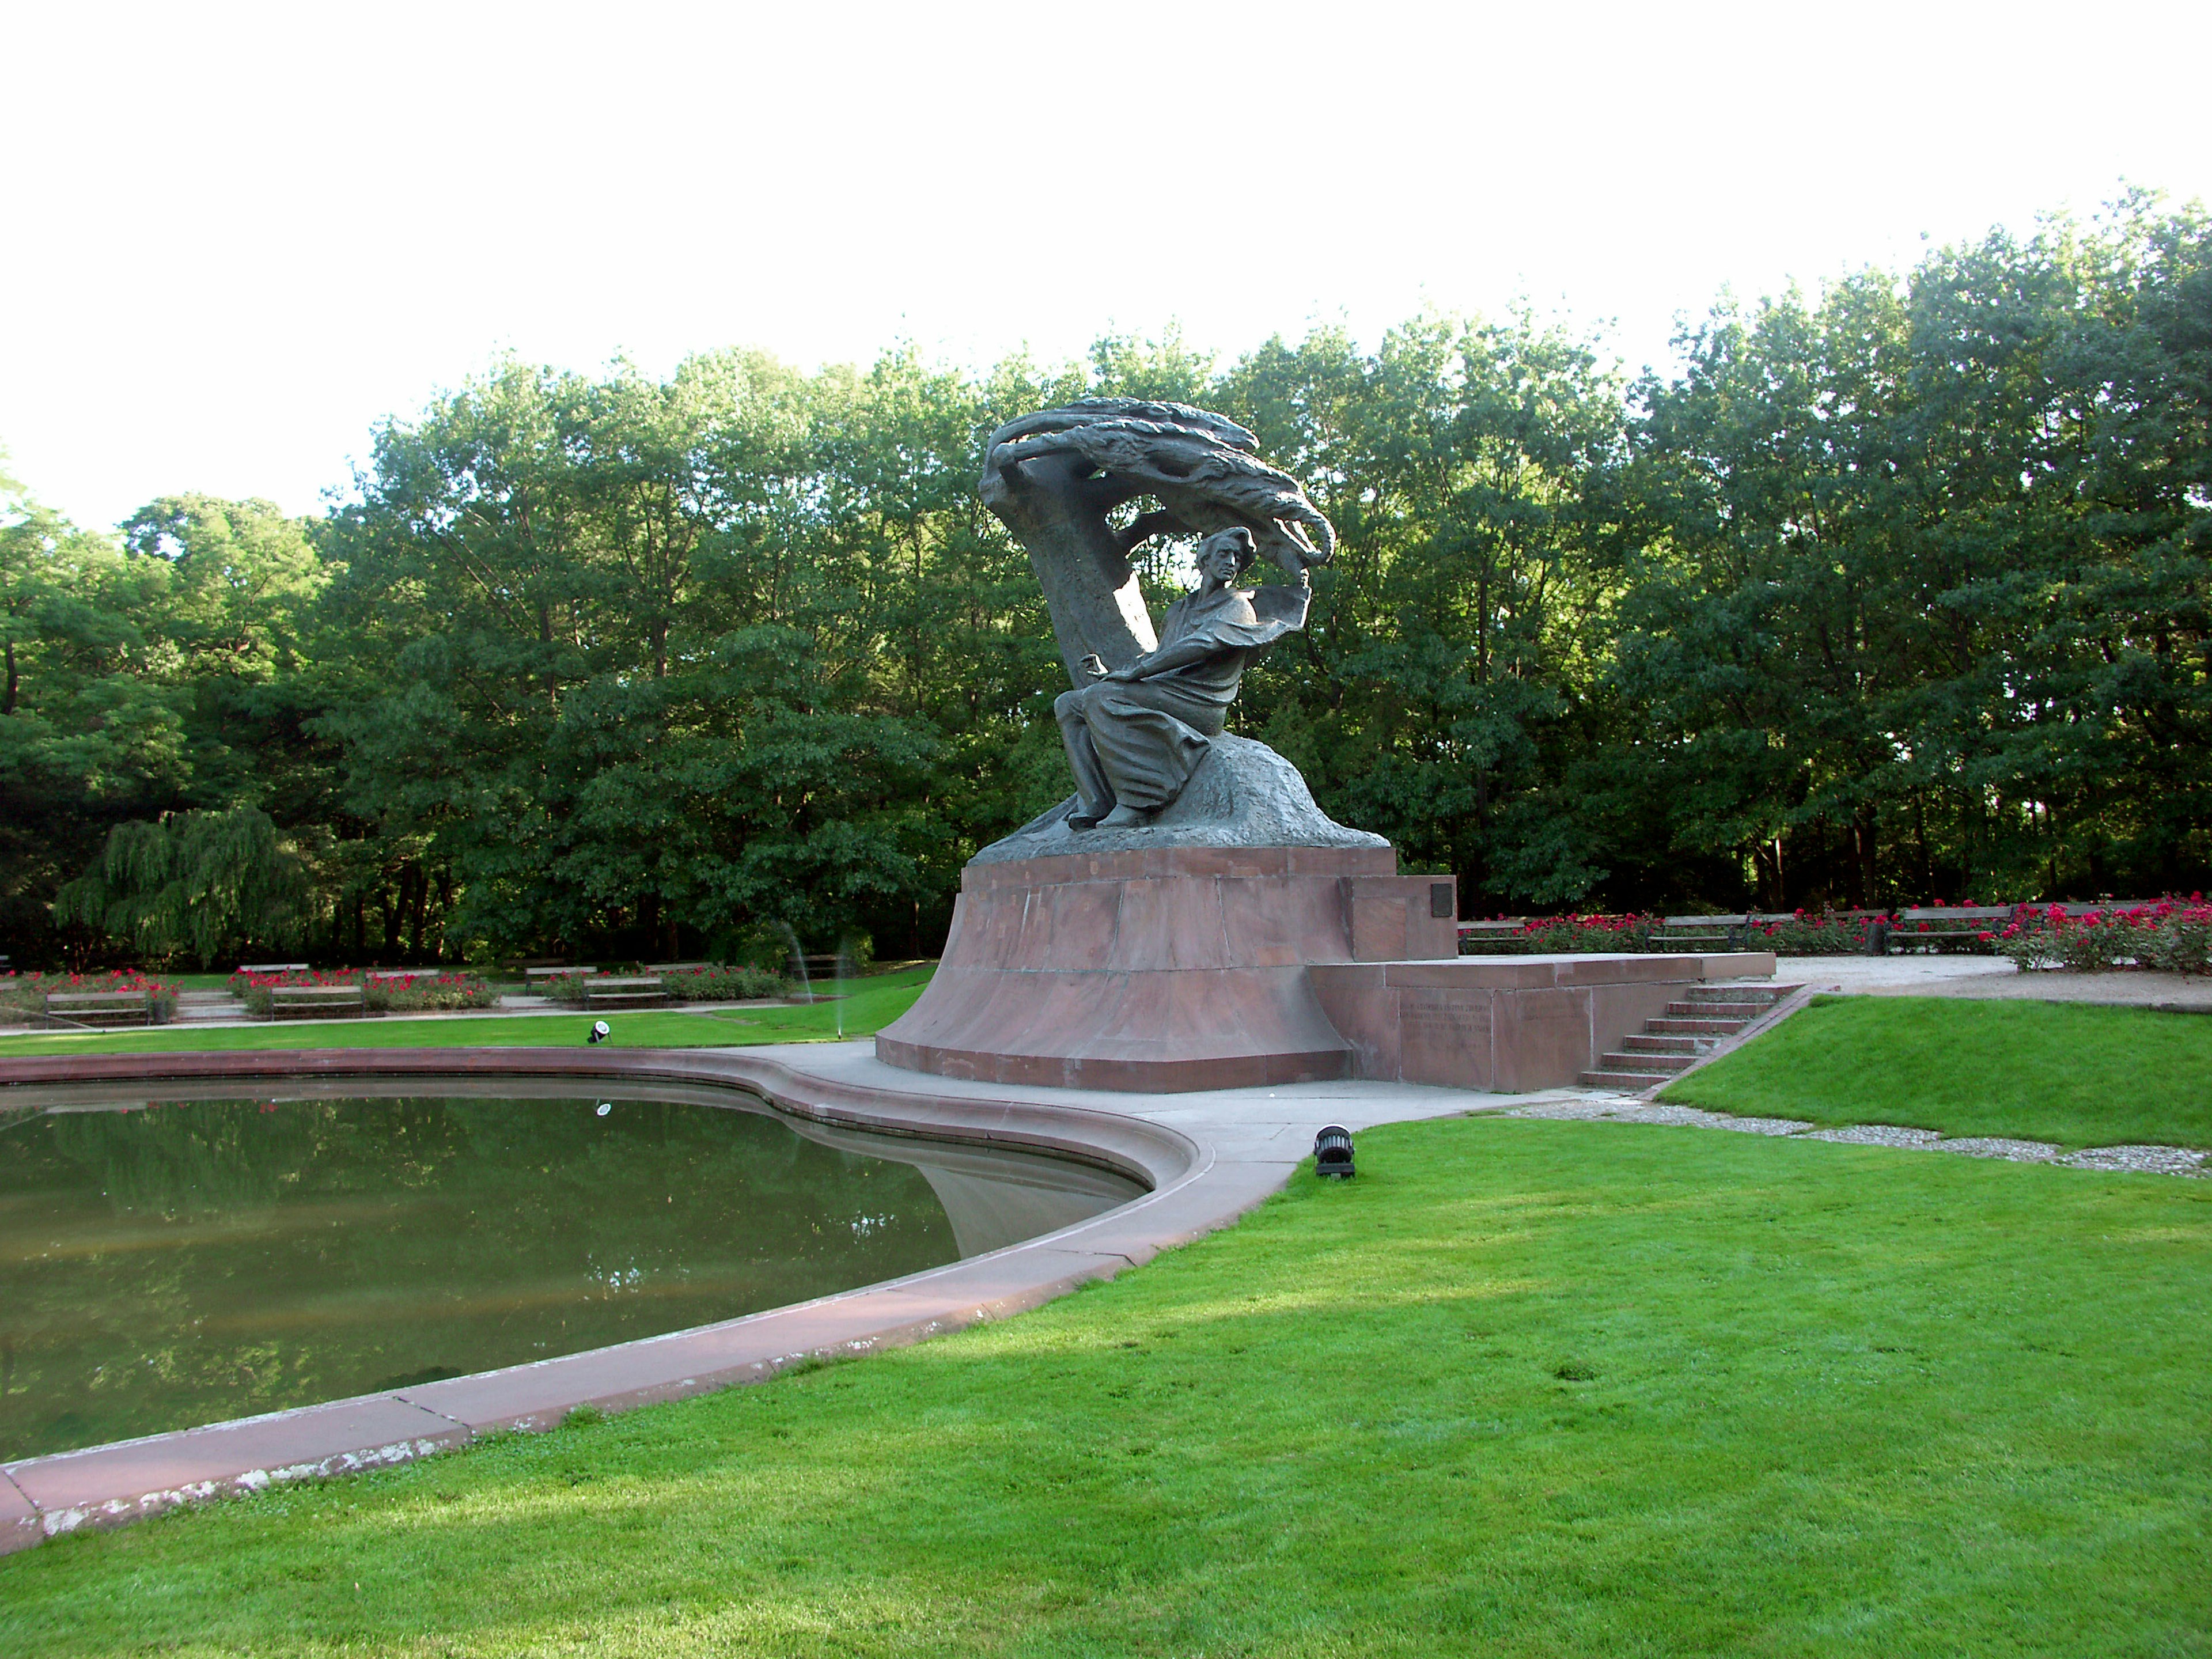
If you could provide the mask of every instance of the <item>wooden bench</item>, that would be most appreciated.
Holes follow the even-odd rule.
[[[1651,949],[1680,945],[1716,945],[1727,951],[1744,950],[1750,925],[1756,919],[1751,912],[1740,914],[1667,916],[1653,926],[1647,933],[1645,948]]]
[[[47,993],[42,999],[46,1025],[59,1024],[83,1026],[101,1021],[132,1021],[149,1025],[154,1023],[154,1003],[150,994],[142,989],[105,992]]]
[[[271,1020],[290,1014],[319,1015],[327,1012],[364,1015],[368,1012],[363,987],[344,985],[279,985],[270,988],[270,1015]]]
[[[597,975],[598,970],[595,966],[529,967],[525,969],[526,989],[549,988],[552,981],[562,979]]]
[[[1872,929],[1880,942],[1869,947],[1873,954],[1887,955],[1901,945],[1949,940],[1977,940],[1983,933],[1998,933],[2014,918],[2016,906],[1985,907],[1914,907],[1899,910],[1887,927]]]
[[[584,981],[584,1000],[586,1009],[611,1006],[640,1006],[667,1000],[664,981],[657,976],[624,977],[595,975]]]
[[[241,974],[276,974],[310,971],[309,964],[303,963],[241,964],[234,971]]]
[[[1505,918],[1486,921],[1462,921],[1456,924],[1459,951],[1462,954],[1481,954],[1485,945],[1518,937],[1526,927],[1526,918]]]

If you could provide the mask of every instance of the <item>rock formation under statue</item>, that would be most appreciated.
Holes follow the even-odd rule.
[[[1454,879],[1400,876],[1388,841],[1329,820],[1292,764],[1268,748],[1223,730],[1247,663],[1307,621],[1310,569],[1333,556],[1335,532],[1294,480],[1256,459],[1254,435],[1224,417],[1179,404],[1093,398],[1012,422],[990,440],[980,494],[1030,553],[1073,688],[1054,707],[1079,793],[969,861],[939,971],[910,1011],[877,1036],[878,1056],[892,1064],[961,1079],[1170,1091],[1360,1076],[1515,1090],[1565,1084],[1674,998],[1685,981],[1773,971],[1771,956],[1460,958]],[[1129,554],[1158,534],[1200,537],[1200,583],[1153,631]],[[1241,585],[1261,556],[1285,580]]]

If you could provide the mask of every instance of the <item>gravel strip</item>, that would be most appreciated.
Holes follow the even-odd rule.
[[[2202,1151],[2158,1146],[2124,1145],[2084,1150],[2057,1160],[2069,1168],[2102,1170],[2203,1176],[2209,1154]]]
[[[1805,1139],[1845,1144],[1882,1146],[1911,1150],[1929,1150],[1942,1139],[1938,1132],[1894,1126],[1871,1124],[1812,1132]]]
[[[1508,1109],[1502,1115],[1577,1121],[1606,1120],[1674,1127],[1688,1127],[1778,1136],[1791,1136],[1813,1127],[1809,1121],[1732,1115],[1671,1104],[1642,1104],[1629,1099],[1613,1101],[1596,1099],[1540,1103]]]
[[[2051,1164],[2080,1170],[2212,1176],[2212,1154],[2191,1149],[2154,1146],[2119,1146],[2090,1149],[2068,1155],[2057,1145],[2004,1137],[1944,1137],[1932,1130],[1871,1123],[1824,1130],[1799,1120],[1729,1115],[1683,1106],[1643,1102],[1626,1093],[1544,1097],[1493,1111],[1495,1115],[1576,1121],[1613,1121],[1702,1128],[1852,1145],[1885,1146],[1902,1150],[1942,1152],[2015,1162]]]
[[[2048,1163],[2056,1162],[2063,1150],[2056,1145],[2015,1139],[1992,1137],[1963,1137],[1954,1139],[1940,1139],[1929,1145],[1929,1150],[2018,1162]]]

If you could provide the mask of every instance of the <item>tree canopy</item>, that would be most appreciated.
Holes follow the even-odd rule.
[[[1369,350],[1327,327],[1218,365],[1176,339],[1103,338],[1084,365],[963,373],[897,349],[869,368],[802,373],[753,351],[702,354],[659,380],[623,363],[595,378],[504,361],[414,417],[382,427],[350,499],[307,521],[260,502],[164,497],[106,536],[70,525],[9,483],[0,501],[0,945],[24,962],[106,951],[222,951],[288,921],[309,950],[362,960],[595,951],[654,957],[725,950],[764,925],[819,943],[864,930],[890,955],[935,948],[966,856],[1067,792],[1049,700],[1065,684],[1034,576],[974,489],[982,438],[1011,416],[1092,392],[1180,399],[1239,420],[1338,526],[1307,631],[1252,672],[1234,720],[1297,763],[1333,817],[1389,835],[1411,867],[1456,871],[1472,908],[1844,903],[2186,890],[2212,866],[2212,665],[2206,579],[2212,525],[2212,234],[2202,215],[2132,196],[2087,225],[2062,219],[1802,293],[1720,306],[1682,337],[1675,371],[1626,377],[1588,339],[1534,317],[1413,319]],[[235,872],[228,923],[173,914],[186,870]],[[1156,605],[1170,598],[1188,548],[1165,544],[1144,570]]]

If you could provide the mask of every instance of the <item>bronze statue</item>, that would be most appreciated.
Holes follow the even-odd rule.
[[[1304,627],[1311,595],[1305,571],[1333,556],[1335,532],[1292,478],[1256,459],[1255,435],[1222,416],[1178,404],[1098,398],[1033,415],[1003,426],[991,439],[981,487],[982,498],[1022,542],[1040,579],[1073,689],[1054,704],[1079,793],[1063,815],[1069,830],[1138,829],[1176,799],[1222,729],[1246,663],[1278,638]],[[1201,534],[1200,586],[1170,608],[1157,642],[1128,556],[1148,538],[1164,533]],[[1262,551],[1297,580],[1243,589],[1236,583]],[[1160,503],[1120,527],[1109,515],[1146,495]]]
[[[1303,580],[1295,590],[1276,587],[1273,593],[1296,592],[1292,605],[1271,605],[1272,615],[1263,621],[1253,602],[1259,593],[1236,586],[1256,555],[1252,533],[1239,525],[1209,536],[1198,550],[1200,586],[1169,608],[1157,648],[1120,668],[1110,669],[1095,654],[1082,662],[1094,683],[1061,695],[1054,706],[1078,785],[1078,806],[1066,818],[1071,829],[1138,827],[1176,798],[1223,725],[1248,660],[1303,623],[1310,592]]]

